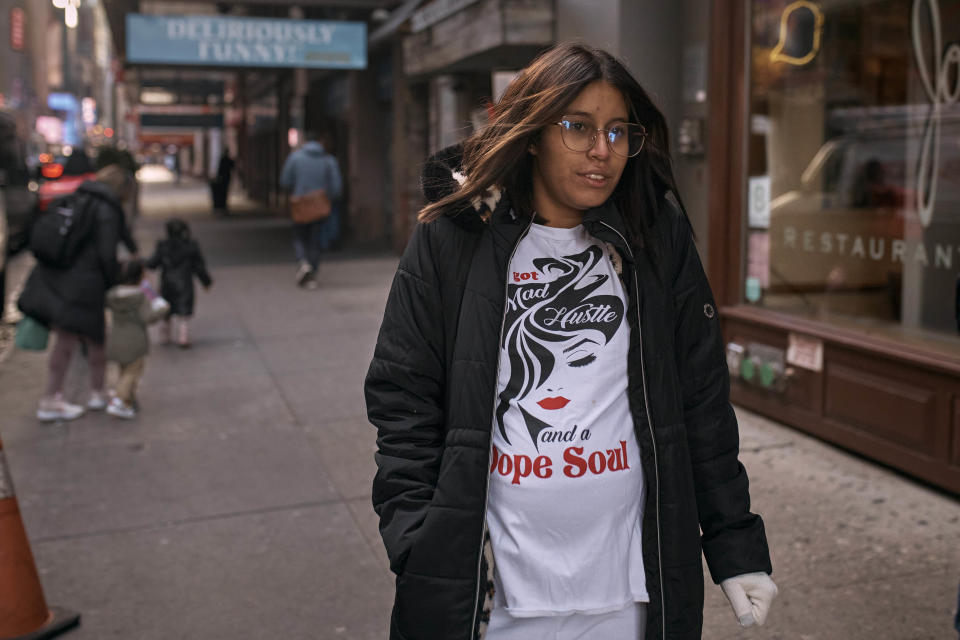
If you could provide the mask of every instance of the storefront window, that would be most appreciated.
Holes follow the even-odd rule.
[[[746,215],[745,299],[747,303],[910,340],[935,343],[960,356],[960,66],[960,0],[823,0],[819,1],[752,0]]]

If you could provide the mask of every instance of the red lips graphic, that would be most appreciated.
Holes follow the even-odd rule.
[[[545,398],[537,402],[537,404],[546,410],[556,410],[564,407],[571,401],[561,396],[556,396],[558,397]]]

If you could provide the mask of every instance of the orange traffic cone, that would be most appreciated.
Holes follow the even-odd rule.
[[[79,614],[57,608],[48,609],[25,530],[23,526],[13,488],[11,477],[4,458],[2,441],[0,441],[0,640],[38,640],[53,637],[79,624]]]

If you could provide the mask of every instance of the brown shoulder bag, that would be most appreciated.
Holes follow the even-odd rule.
[[[325,219],[330,215],[332,207],[330,200],[323,188],[311,191],[301,196],[291,196],[290,201],[291,217],[295,223],[303,224]]]

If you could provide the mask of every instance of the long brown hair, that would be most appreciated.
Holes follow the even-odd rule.
[[[466,178],[459,190],[422,208],[418,217],[423,223],[435,219],[450,209],[463,210],[478,198],[484,198],[491,187],[505,188],[516,211],[522,215],[532,215],[532,176],[533,158],[528,149],[549,123],[553,122],[587,85],[599,80],[609,83],[621,92],[627,105],[630,119],[646,127],[647,137],[642,153],[628,160],[623,174],[612,196],[624,216],[629,235],[636,241],[642,241],[653,222],[659,199],[666,191],[672,191],[679,200],[670,160],[668,131],[665,118],[640,85],[621,62],[607,52],[578,43],[561,43],[542,53],[514,79],[493,111],[491,122],[464,142],[463,166]]]
[[[110,164],[99,170],[96,174],[96,181],[103,183],[109,188],[121,204],[125,204],[132,197],[135,187],[135,179],[133,175],[118,164]]]

